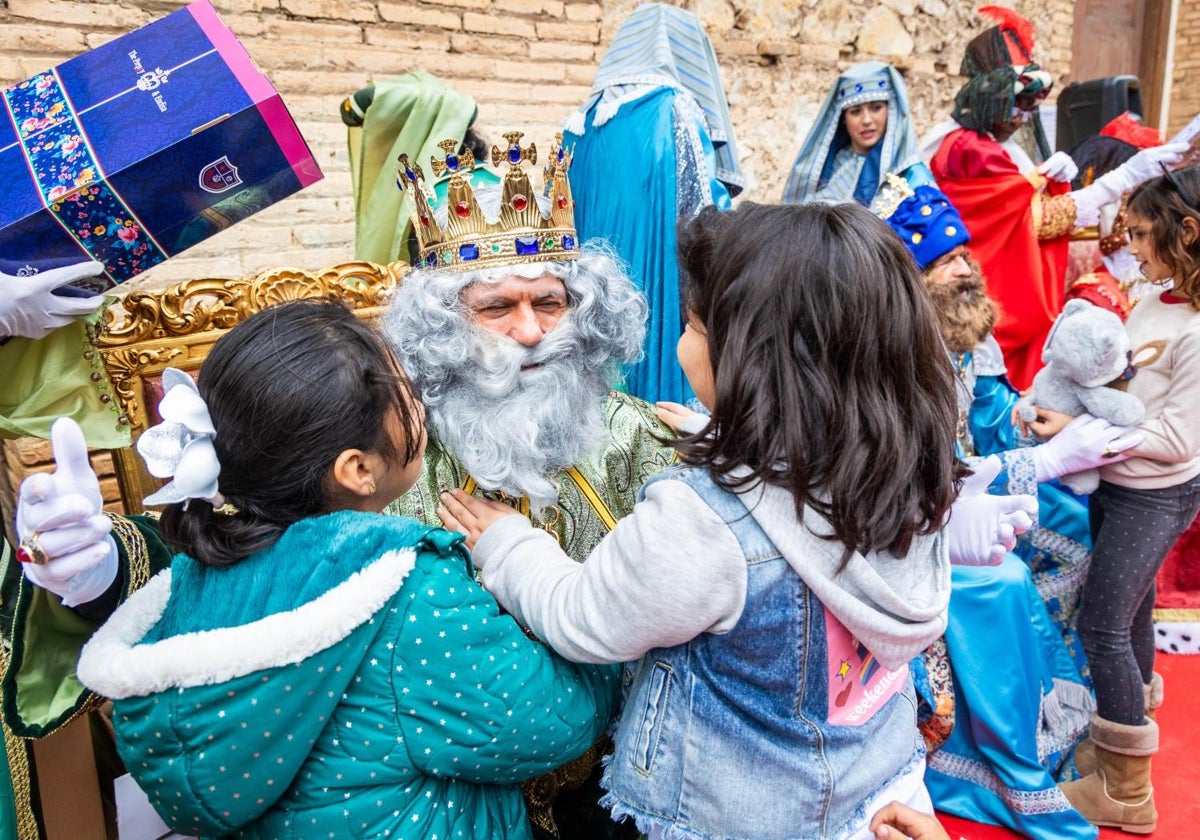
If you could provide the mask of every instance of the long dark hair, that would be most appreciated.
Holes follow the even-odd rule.
[[[1151,228],[1149,237],[1157,259],[1172,269],[1174,284],[1172,292],[1189,300],[1192,309],[1200,310],[1200,236],[1189,245],[1182,240],[1182,223],[1185,218],[1192,218],[1200,225],[1200,166],[1191,166],[1172,173],[1173,179],[1163,176],[1147,181],[1134,190],[1129,199],[1128,210],[1150,222]]]
[[[329,511],[330,470],[342,450],[355,448],[379,454],[388,464],[407,463],[419,455],[421,437],[414,393],[382,338],[341,303],[325,298],[284,303],[251,316],[218,340],[203,363],[197,383],[216,430],[214,445],[220,466],[218,488],[224,499],[238,510],[235,514],[217,513],[203,499],[165,506],[161,531],[172,547],[210,566],[226,566],[271,545],[292,522]],[[407,435],[401,450],[386,431],[388,415],[395,415]]]
[[[760,481],[787,489],[794,497],[798,517],[807,505],[827,519],[846,552],[885,549],[903,555],[915,536],[939,530],[956,493],[955,481],[964,473],[955,456],[956,403],[954,374],[938,330],[934,312],[911,256],[885,223],[857,204],[780,206],[745,204],[726,214],[709,207],[679,233],[680,264],[686,275],[688,309],[706,326],[715,393],[709,428],[677,442],[684,463],[707,468],[720,485],[735,490]],[[750,473],[736,478],[730,472],[741,465]]]

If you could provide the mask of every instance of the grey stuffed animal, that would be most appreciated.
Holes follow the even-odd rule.
[[[1042,359],[1046,366],[1035,376],[1031,390],[1018,402],[1018,414],[1027,422],[1036,419],[1038,407],[1075,416],[1087,413],[1121,426],[1136,426],[1144,419],[1144,406],[1136,396],[1106,385],[1116,380],[1129,378],[1135,370],[1130,363],[1130,348],[1122,321],[1116,314],[1079,298],[1068,302],[1052,328],[1043,349]],[[1090,493],[1098,487],[1099,470],[1091,469],[1061,477],[1062,481],[1076,493]]]

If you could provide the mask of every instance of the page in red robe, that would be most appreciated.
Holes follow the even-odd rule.
[[[1042,346],[1053,322],[1062,309],[1070,234],[1046,241],[1038,241],[1033,206],[1037,192],[996,140],[962,128],[946,136],[930,164],[935,181],[960,213],[971,234],[970,252],[982,267],[989,294],[999,305],[1002,313],[993,332],[1004,354],[1010,380],[1020,391],[1028,388],[1041,365]],[[1069,185],[1048,184],[1046,191],[1053,195],[1069,190]]]

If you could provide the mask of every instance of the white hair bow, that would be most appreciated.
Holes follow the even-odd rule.
[[[222,503],[217,487],[220,467],[213,444],[216,434],[208,409],[191,377],[178,369],[166,368],[161,378],[166,391],[157,408],[163,422],[145,431],[137,440],[136,447],[145,462],[150,475],[160,478],[172,477],[172,481],[143,501],[150,505],[186,502],[191,498],[203,499],[217,505]]]

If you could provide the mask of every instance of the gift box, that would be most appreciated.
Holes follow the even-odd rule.
[[[91,258],[105,264],[105,275],[76,284],[99,292],[141,273],[198,242],[320,179],[323,175],[278,94],[207,0],[201,0],[3,91],[5,114],[0,123],[0,272],[18,277]]]

